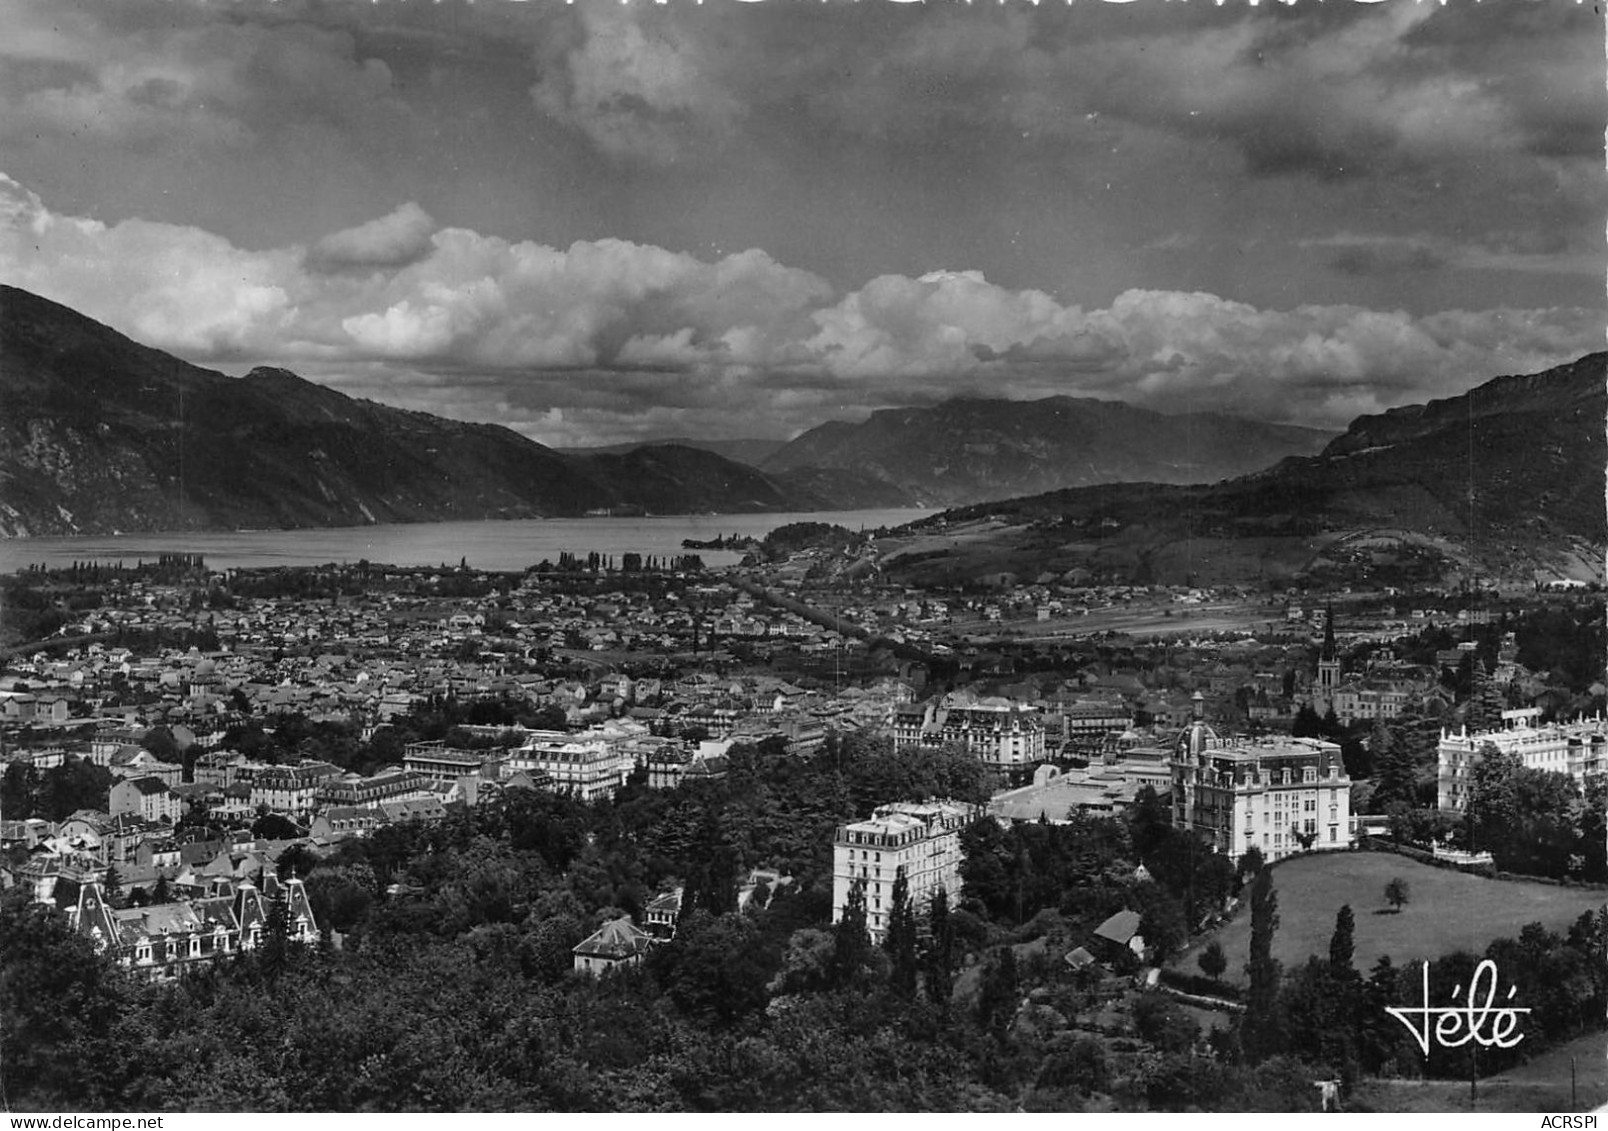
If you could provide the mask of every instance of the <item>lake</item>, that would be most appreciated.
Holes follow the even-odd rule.
[[[201,554],[211,569],[251,568],[370,562],[404,566],[456,565],[462,560],[478,570],[522,570],[545,559],[556,561],[560,553],[620,555],[630,552],[659,556],[697,552],[710,567],[737,564],[742,554],[733,551],[686,551],[682,539],[706,540],[731,535],[758,537],[792,522],[826,522],[857,530],[900,525],[937,512],[920,509],[871,510],[809,513],[583,518],[450,522],[268,531],[151,533],[0,540],[0,573],[11,573],[31,565],[69,566],[75,561],[134,564],[170,551]]]

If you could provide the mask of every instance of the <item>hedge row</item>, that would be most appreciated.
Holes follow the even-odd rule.
[[[1219,998],[1237,1002],[1242,995],[1238,987],[1208,977],[1203,974],[1197,974],[1184,970],[1169,968],[1162,968],[1159,979],[1163,984],[1188,993],[1210,998]]]
[[[1435,857],[1433,853],[1414,846],[1401,844],[1378,837],[1362,837],[1357,841],[1362,850],[1398,854],[1432,866],[1500,880],[1545,884],[1555,886],[1608,891],[1608,884],[1553,877],[1497,871],[1492,864],[1466,864]]]

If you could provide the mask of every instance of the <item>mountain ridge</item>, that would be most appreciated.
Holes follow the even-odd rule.
[[[588,457],[600,455],[623,455],[642,448],[669,446],[678,446],[713,452],[735,462],[758,468],[768,457],[788,442],[780,439],[749,438],[732,440],[706,440],[693,437],[678,436],[659,439],[583,447],[562,447],[552,449],[562,454]]]
[[[1608,525],[1604,509],[1608,353],[1596,353],[1536,374],[1496,377],[1460,395],[1361,417],[1314,456],[1290,456],[1271,467],[1210,485],[1114,484],[1075,488],[958,508],[910,526],[917,533],[950,533],[886,565],[901,580],[1072,572],[1147,583],[1272,582],[1335,579],[1383,584],[1444,579],[1572,577],[1601,580]]]
[[[1020,402],[971,396],[954,398],[930,407],[880,408],[859,424],[831,420],[800,435],[760,465],[768,473],[810,466],[860,471],[894,484],[929,504],[952,506],[1008,498],[1062,488],[1121,481],[1180,483],[1210,482],[1265,467],[1286,456],[1317,453],[1334,433],[1289,425],[1267,424],[1216,412],[1168,415],[1115,400],[1060,395]]]
[[[498,424],[467,423],[356,399],[277,367],[261,367],[238,379],[200,367],[141,344],[59,303],[13,287],[0,286],[0,536],[198,529],[269,529],[401,522],[578,515],[606,509],[671,512],[815,510],[833,502],[717,455],[669,445],[635,457],[566,457]]]

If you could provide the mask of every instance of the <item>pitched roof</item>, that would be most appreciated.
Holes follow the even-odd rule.
[[[657,896],[647,904],[644,910],[650,912],[678,913],[682,902],[683,889],[678,887],[674,890]]]
[[[233,907],[232,896],[213,896],[191,900],[190,905],[200,924],[214,928],[222,927],[227,930],[237,930],[238,926]]]
[[[1126,946],[1138,931],[1140,924],[1140,914],[1131,910],[1123,910],[1112,915],[1095,930],[1095,936],[1121,945]]]
[[[317,931],[316,920],[303,881],[293,876],[282,883],[287,914],[293,925],[298,918],[304,918],[310,929]]]
[[[153,937],[165,934],[182,934],[201,929],[201,920],[188,902],[173,902],[138,908],[133,908],[112,912],[123,934],[122,942],[133,943],[141,936]]]
[[[71,922],[79,933],[92,938],[99,938],[109,943],[117,941],[117,929],[112,910],[105,902],[99,884],[92,882],[81,882],[71,877],[62,877],[54,886],[52,897],[57,906],[68,913]]]
[[[1085,948],[1080,946],[1065,955],[1065,960],[1073,969],[1083,969],[1095,963],[1097,959]]]
[[[232,909],[242,934],[248,933],[253,925],[266,924],[267,910],[260,891],[248,881],[240,884],[236,889],[232,902]]]
[[[160,778],[149,776],[131,780],[126,783],[144,795],[157,795],[170,792],[167,783]]]
[[[609,922],[574,948],[573,953],[580,956],[597,957],[618,961],[642,954],[651,946],[651,937],[633,924],[628,917]]]

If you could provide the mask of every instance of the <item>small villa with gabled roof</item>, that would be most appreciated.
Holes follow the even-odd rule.
[[[1130,909],[1126,909],[1109,916],[1093,933],[1093,939],[1107,954],[1114,955],[1124,950],[1130,951],[1137,957],[1143,957],[1144,942],[1139,933],[1141,918],[1139,913]]]
[[[573,970],[595,976],[618,966],[639,964],[652,944],[652,937],[635,926],[627,916],[605,924],[592,935],[573,948]]]

